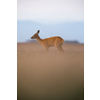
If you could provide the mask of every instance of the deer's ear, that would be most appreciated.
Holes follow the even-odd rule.
[[[38,29],[37,34],[39,34],[40,30],[39,31]]]

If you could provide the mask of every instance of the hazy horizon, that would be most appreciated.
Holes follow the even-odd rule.
[[[78,22],[68,23],[52,24],[53,25],[49,24],[49,25],[37,23],[32,21],[17,21],[17,42],[26,42],[27,40],[31,40],[31,38],[30,37],[38,31],[36,30],[40,30],[39,36],[43,39],[46,38],[54,36],[58,36],[62,37],[65,41],[78,41],[80,43],[84,43],[84,22]]]

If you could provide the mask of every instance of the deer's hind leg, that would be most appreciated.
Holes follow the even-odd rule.
[[[56,46],[56,47],[59,51],[61,54],[61,50],[59,46]]]
[[[64,51],[61,46],[62,45],[56,45],[56,47],[59,51],[60,53],[64,53]]]
[[[59,47],[62,53],[64,54],[64,51],[62,47],[61,46]]]
[[[62,47],[63,42],[59,44],[54,45],[56,46],[56,47],[60,52],[61,54],[61,51],[64,55],[64,51]]]

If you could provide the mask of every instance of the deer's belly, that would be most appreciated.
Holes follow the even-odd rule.
[[[53,44],[48,44],[50,43],[46,44],[43,44],[43,47],[50,47],[55,45]]]

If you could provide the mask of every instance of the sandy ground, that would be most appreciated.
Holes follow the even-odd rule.
[[[49,52],[48,56],[45,52],[45,49],[38,43],[17,43],[17,99],[20,100],[84,100],[84,45],[82,44],[63,44],[64,54],[59,54],[59,51],[54,47],[49,48]]]

